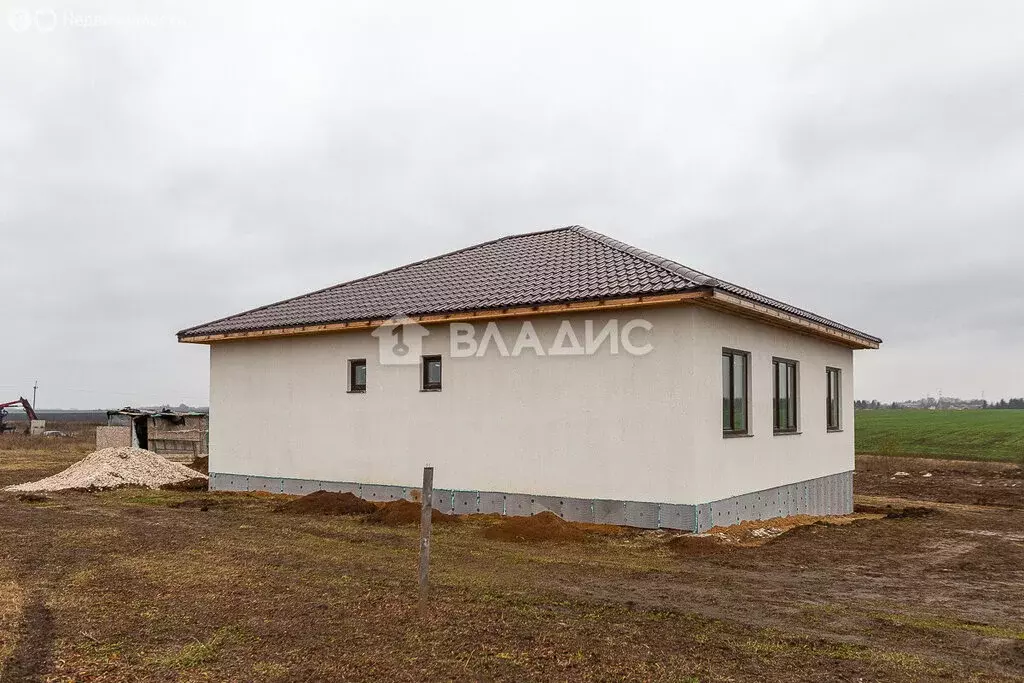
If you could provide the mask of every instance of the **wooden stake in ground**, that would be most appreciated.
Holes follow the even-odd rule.
[[[423,473],[423,482],[421,492],[422,505],[421,510],[420,547],[419,582],[420,593],[419,608],[421,617],[425,618],[427,614],[427,609],[429,586],[430,543],[432,527],[432,503],[433,467],[425,467]]]

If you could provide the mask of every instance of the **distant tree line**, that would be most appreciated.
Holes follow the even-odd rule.
[[[898,405],[894,402],[891,404],[883,404],[877,400],[855,400],[855,409],[872,409],[893,408]]]
[[[976,399],[969,401],[962,401],[958,399],[944,399],[940,401],[933,399],[922,399],[914,401],[883,403],[877,400],[855,400],[855,409],[890,409],[913,408],[925,408],[934,407],[941,409],[963,407],[970,407],[980,409],[1007,409],[1024,410],[1024,398],[1011,398],[991,402],[981,399]]]
[[[1024,409],[1024,398],[1012,398],[1008,400],[1004,399],[997,402],[986,402],[986,408],[997,409]]]

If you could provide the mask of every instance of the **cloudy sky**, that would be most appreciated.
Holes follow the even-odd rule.
[[[935,394],[996,397],[1024,394],[1024,266],[1024,3],[1016,2],[597,2],[483,2],[401,1],[139,3],[2,0],[0,56],[0,399],[28,392],[38,378],[42,408],[207,402],[208,350],[175,342],[176,330],[278,299],[510,233],[577,223],[883,337],[883,350],[858,353],[857,396],[889,400]]]

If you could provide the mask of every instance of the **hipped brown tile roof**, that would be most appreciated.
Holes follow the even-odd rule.
[[[879,342],[876,338],[830,320],[732,284],[576,225],[552,230],[509,236],[261,307],[181,331],[178,338],[326,324],[537,305],[715,289],[836,329]]]

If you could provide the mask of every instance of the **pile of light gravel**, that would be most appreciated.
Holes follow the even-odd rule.
[[[7,487],[4,491],[57,491],[71,489],[108,489],[128,485],[142,486],[155,489],[168,484],[174,484],[193,479],[208,479],[204,475],[181,464],[172,462],[150,451],[131,447],[99,449],[58,474],[33,482]]]

